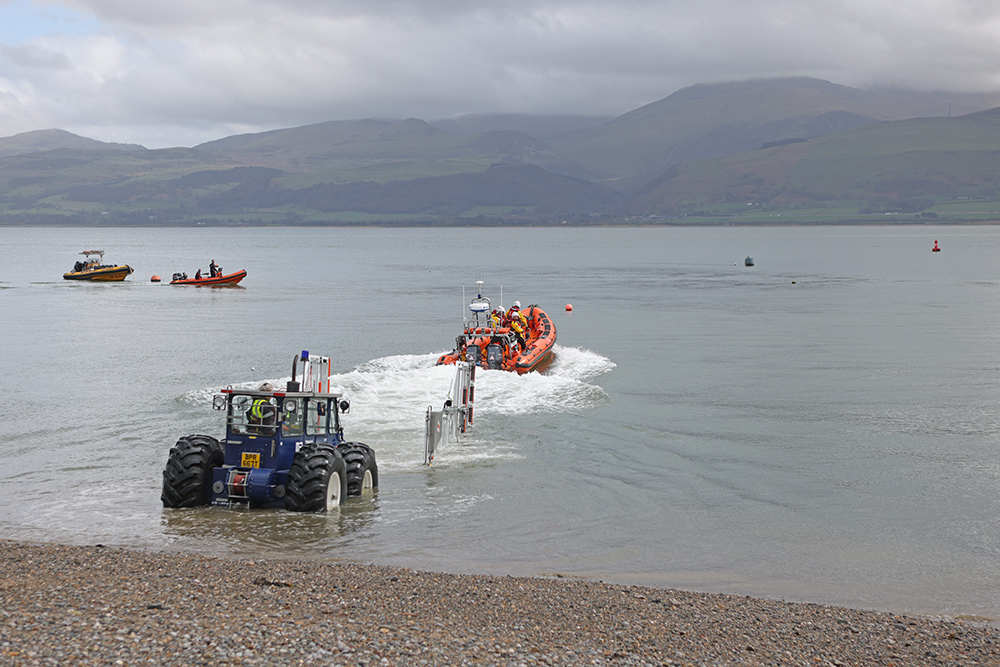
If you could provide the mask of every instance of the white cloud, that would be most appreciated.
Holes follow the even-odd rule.
[[[931,0],[892,1],[704,0],[698,3],[654,0],[445,0],[418,2],[399,0],[176,0],[170,4],[127,0],[67,0],[40,7],[53,13],[51,35],[39,35],[36,22],[23,40],[0,34],[0,136],[42,127],[59,127],[104,140],[129,141],[151,146],[190,145],[230,134],[334,119],[368,117],[443,117],[473,112],[617,114],[627,111],[694,83],[792,75],[814,76],[854,86],[891,85],[972,92],[1000,89],[1000,8],[986,2]],[[66,32],[67,17],[80,17],[72,24],[90,29]]]

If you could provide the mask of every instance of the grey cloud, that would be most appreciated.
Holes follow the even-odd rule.
[[[925,0],[920,3],[872,3],[868,0],[814,1],[790,0],[621,0],[176,0],[170,4],[124,0],[73,0],[66,5],[99,19],[102,35],[58,45],[64,51],[3,51],[6,58],[31,74],[0,66],[0,80],[6,77],[14,88],[36,91],[35,112],[51,118],[49,125],[106,126],[101,139],[151,144],[137,133],[161,126],[158,136],[173,134],[179,145],[190,145],[216,127],[220,136],[234,127],[249,131],[334,119],[366,117],[430,119],[479,112],[619,114],[666,96],[685,85],[781,76],[812,76],[860,87],[880,85],[973,92],[1000,89],[996,62],[1000,61],[1000,5],[966,0]],[[60,110],[72,98],[73,118]],[[71,63],[83,76],[67,74]]]
[[[32,68],[63,70],[72,68],[70,61],[65,53],[43,46],[28,43],[14,46],[0,45],[0,51],[6,59],[22,67]]]

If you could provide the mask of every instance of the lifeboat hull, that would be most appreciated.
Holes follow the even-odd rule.
[[[233,273],[220,276],[212,277],[193,278],[172,280],[169,284],[174,285],[213,286],[228,286],[237,285],[247,274],[246,270],[241,270]]]
[[[116,266],[106,266],[80,271],[73,271],[65,273],[63,277],[68,280],[93,281],[96,282],[109,282],[122,281],[129,275],[135,271],[129,265],[118,265]]]
[[[542,369],[550,363],[553,355],[552,351],[556,341],[556,333],[554,325],[549,317],[543,310],[536,306],[531,306],[525,310],[525,315],[529,322],[527,343],[526,348],[516,359],[513,370],[517,373],[521,374]]]

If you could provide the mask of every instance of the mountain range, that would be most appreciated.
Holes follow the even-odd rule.
[[[222,138],[190,148],[149,149],[136,145],[99,142],[60,130],[42,130],[0,139],[0,224],[542,224],[561,222],[609,224],[622,221],[751,222],[782,210],[785,221],[869,221],[890,213],[921,219],[979,219],[1000,195],[996,174],[1000,152],[1000,94],[953,94],[890,90],[860,90],[816,79],[788,78],[693,86],[618,117],[578,116],[478,115],[428,122],[421,119],[336,121]]]

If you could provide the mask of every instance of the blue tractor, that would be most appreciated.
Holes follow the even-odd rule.
[[[378,486],[378,471],[374,451],[364,443],[345,442],[339,416],[349,411],[349,402],[340,395],[330,392],[330,359],[303,352],[293,360],[292,377],[284,391],[277,391],[267,382],[255,390],[225,389],[213,398],[213,408],[226,412],[226,435],[222,441],[207,435],[191,435],[180,438],[171,450],[163,473],[162,502],[164,507],[179,508],[210,504],[231,507],[283,508],[300,512],[324,512],[337,508],[344,496],[358,496],[370,493]],[[296,380],[299,363],[302,367],[301,381]]]

